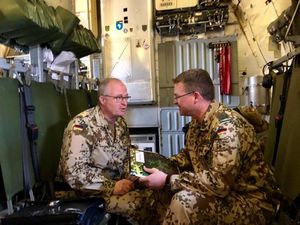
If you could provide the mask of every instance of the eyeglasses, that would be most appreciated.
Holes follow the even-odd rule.
[[[127,102],[131,97],[132,96],[120,96],[122,95],[114,96],[108,95],[104,95],[102,96],[114,98],[117,103],[119,103],[124,100]]]
[[[192,91],[185,94],[181,95],[174,95],[174,100],[176,100],[180,98],[191,94],[195,92],[196,91]]]

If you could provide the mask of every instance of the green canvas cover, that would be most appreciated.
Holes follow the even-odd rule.
[[[30,46],[39,45],[49,47],[56,56],[62,51],[73,51],[78,58],[100,51],[100,48],[98,43],[91,31],[79,25],[79,19],[69,11],[61,7],[54,8],[47,5],[43,0],[0,0],[0,42],[9,46],[28,50]]]
[[[64,129],[66,126],[69,120],[67,113],[64,96],[56,90],[54,85],[51,83],[46,83],[32,82],[31,86],[32,94],[32,100],[35,107],[35,121],[38,127],[39,131],[37,143],[37,147],[39,156],[40,167],[41,173],[41,177],[43,181],[53,181],[56,174],[57,169],[60,156],[60,151],[62,143]]]
[[[294,68],[290,80],[282,124],[274,168],[275,174],[281,189],[284,194],[291,199],[294,199],[299,194],[300,186],[300,181],[298,173],[300,169],[300,165],[299,161],[300,153],[299,149],[300,141],[299,129],[300,125],[299,115],[300,113],[300,94],[299,90],[300,82],[300,68]],[[271,164],[273,158],[275,142],[276,142],[276,128],[275,119],[278,114],[280,106],[280,100],[282,93],[285,74],[273,74],[273,89],[269,131],[268,136],[268,141],[265,153],[266,160]]]
[[[273,160],[274,148],[276,140],[276,134],[275,119],[279,111],[280,105],[280,101],[279,101],[281,93],[282,93],[284,78],[283,80],[284,76],[283,74],[273,74],[273,85],[272,100],[270,114],[270,122],[268,132],[268,138],[266,147],[265,152],[265,158],[267,162],[271,165]]]
[[[79,23],[80,22],[79,18],[69,11],[59,6],[56,9],[56,17],[57,21],[61,24],[62,32],[62,37],[53,41],[49,43],[49,45],[52,50],[54,54],[59,54],[62,49],[63,44],[65,41],[73,31],[75,26],[76,27]]]
[[[89,30],[80,25],[78,25],[73,31],[71,35],[69,37],[64,43],[61,49],[67,51],[71,51],[77,56],[75,57],[80,58],[90,54],[95,53],[100,51],[100,49],[99,45],[92,32]]]
[[[28,11],[27,6],[27,1],[11,0],[1,0],[0,3],[0,30],[2,34],[4,33],[13,31],[17,29],[23,29],[21,28],[28,26],[26,25],[30,22],[30,18],[27,17],[28,13],[26,12]]]
[[[300,153],[299,149],[300,143],[300,136],[298,130],[300,126],[299,114],[300,116],[300,93],[299,89],[300,83],[300,68],[294,68],[292,72],[284,114],[283,122],[279,140],[278,151],[277,157],[275,165],[275,174],[277,178],[280,185],[281,189],[285,195],[292,199],[296,198],[300,191],[300,180],[298,175],[300,168],[299,157],[300,159]]]
[[[83,89],[67,89],[66,94],[66,101],[68,102],[69,110],[71,117],[73,117],[80,113],[88,108],[89,105],[87,92]]]
[[[59,25],[56,20],[56,16],[55,9],[47,5],[44,1],[30,0],[1,0],[0,3],[0,29],[1,35],[9,39],[13,39],[17,44],[22,45],[28,45],[26,46],[41,44],[60,38],[61,34],[61,30]]]
[[[91,107],[93,107],[97,105],[99,100],[98,99],[98,94],[96,90],[90,90],[90,93],[89,93],[91,97]]]
[[[22,167],[21,136],[21,132],[20,128],[21,124],[20,117],[19,98],[18,91],[18,81],[13,79],[5,78],[0,78],[0,125],[0,166],[1,166],[6,196],[8,200],[11,199],[17,193],[23,189],[23,176]]]

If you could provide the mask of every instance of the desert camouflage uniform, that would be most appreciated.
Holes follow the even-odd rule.
[[[87,195],[100,196],[106,199],[107,207],[107,211],[113,213],[119,214],[127,218],[133,224],[147,224],[146,220],[149,219],[149,207],[153,202],[151,198],[152,191],[148,190],[138,190],[132,191],[122,196],[111,195],[117,180],[128,177],[128,150],[130,143],[129,132],[125,120],[120,116],[115,123],[115,134],[109,129],[107,121],[106,121],[98,105],[81,113],[72,119],[65,130],[60,162],[58,172],[59,177],[65,181],[73,188],[80,191],[81,194]]]
[[[254,128],[254,129],[256,132],[258,141],[259,141],[262,150],[264,153],[268,139],[268,129],[269,125],[267,121],[263,119],[263,117],[256,108],[255,108],[251,106],[240,106],[234,109],[239,112]]]
[[[274,211],[273,201],[270,196],[274,190],[278,191],[272,172],[268,166],[264,161],[263,156],[258,143],[255,137],[255,132],[252,126],[238,113],[228,108],[222,104],[214,101],[205,115],[204,119],[201,124],[195,120],[191,121],[187,135],[185,148],[178,155],[171,157],[185,172],[171,177],[171,189],[177,192],[173,197],[164,221],[164,225],[172,224],[181,225],[193,224],[198,225],[232,224],[249,225],[262,225],[266,224],[268,219]]]

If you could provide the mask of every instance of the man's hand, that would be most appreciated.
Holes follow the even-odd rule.
[[[152,189],[158,189],[156,190],[162,189],[165,185],[167,174],[155,168],[148,168],[144,167],[144,170],[151,175],[145,177],[141,177],[139,180],[139,181],[146,186]]]
[[[122,179],[122,180],[117,181],[114,188],[113,193],[115,195],[123,195],[134,189],[134,185],[132,181],[126,179]]]

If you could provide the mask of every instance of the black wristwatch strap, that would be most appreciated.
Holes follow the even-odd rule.
[[[170,179],[172,175],[173,174],[168,174],[166,178],[165,185],[168,186],[170,185]]]

